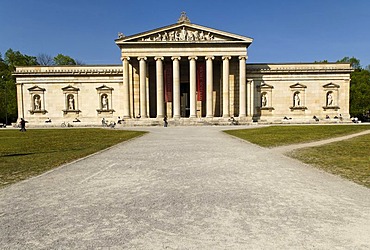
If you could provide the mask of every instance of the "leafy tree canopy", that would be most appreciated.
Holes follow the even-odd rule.
[[[353,69],[354,68],[356,70],[360,70],[361,68],[360,60],[354,57],[346,57],[342,58],[343,59],[336,61],[339,62],[346,63],[350,63]]]
[[[365,115],[370,111],[370,71],[361,69],[360,69],[351,73],[350,99],[350,112],[352,116],[356,116],[360,118]]]
[[[322,60],[320,61],[314,61],[314,63],[329,63],[328,60]]]
[[[12,49],[8,49],[5,54],[4,60],[6,64],[10,67],[11,70],[15,70],[15,67],[18,66],[29,66],[38,65],[38,63],[36,57],[32,56],[24,55],[22,53],[18,51],[13,51]]]
[[[58,54],[58,55],[54,57],[54,61],[55,65],[59,65],[57,66],[64,65],[77,65],[76,61],[72,58],[68,56],[62,54]]]

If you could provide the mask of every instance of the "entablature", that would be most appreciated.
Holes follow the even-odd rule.
[[[96,75],[121,75],[123,71],[122,66],[107,66],[77,66],[69,67],[71,66],[66,67],[46,66],[29,66],[17,67],[13,75],[17,77],[28,76],[51,76],[72,75],[70,76],[77,75],[89,75],[87,76]]]

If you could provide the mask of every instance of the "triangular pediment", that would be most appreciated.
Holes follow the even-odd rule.
[[[264,83],[263,82],[260,86],[261,89],[272,89],[275,88],[271,85]]]
[[[30,91],[35,91],[33,92],[37,91],[42,92],[46,90],[45,88],[42,88],[36,85],[27,89]]]
[[[152,30],[134,35],[128,36],[123,36],[121,33],[120,37],[116,40],[116,44],[135,43],[228,43],[232,42],[251,44],[254,40],[251,38],[234,34],[228,32],[222,31],[199,25],[190,23],[178,23],[172,25]]]
[[[328,83],[328,84],[323,85],[323,88],[339,88],[340,86],[336,84],[332,83]]]
[[[299,83],[298,83],[291,85],[290,88],[307,88],[307,86]]]
[[[114,90],[114,89],[105,85],[102,85],[102,86],[95,88],[98,90],[103,91],[106,90],[104,91],[110,90]]]
[[[74,87],[70,85],[67,86],[61,89],[64,91],[79,91],[79,88]]]

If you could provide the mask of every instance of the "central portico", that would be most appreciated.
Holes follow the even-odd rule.
[[[169,26],[130,36],[119,35],[116,44],[121,48],[121,57],[123,64],[123,118],[162,118],[166,116],[173,119],[202,117],[211,119],[215,117],[229,118],[233,116],[245,119],[253,116],[253,86],[246,81],[246,71],[247,49],[254,39],[225,32],[194,24],[193,25],[183,12],[177,23]]]

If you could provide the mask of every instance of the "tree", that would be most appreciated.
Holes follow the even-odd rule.
[[[346,63],[350,63],[352,68],[354,68],[356,70],[360,70],[362,69],[360,64],[360,60],[354,57],[348,58],[350,57],[346,57],[342,58],[343,59],[336,61],[339,62]]]
[[[329,63],[328,60],[323,60],[321,61],[314,61],[314,63]]]
[[[15,122],[17,118],[17,108],[16,91],[15,78],[11,75],[15,70],[15,66],[29,66],[38,65],[36,58],[37,57],[25,55],[18,51],[13,51],[12,49],[8,49],[5,53],[4,59],[1,58],[0,63],[0,122],[5,123],[7,117],[8,122]]]
[[[366,114],[370,111],[370,71],[361,69],[360,69],[351,73],[350,99],[350,112],[351,116],[355,116],[363,119]]]
[[[72,58],[68,56],[62,54],[58,54],[58,55],[54,57],[54,61],[55,65],[61,66],[62,65],[77,65],[76,61]]]
[[[54,65],[54,61],[53,57],[47,54],[43,53],[42,53],[37,56],[37,61],[39,65],[46,66],[50,66]]]
[[[8,49],[5,54],[4,62],[7,64],[11,71],[14,71],[16,66],[31,66],[38,65],[37,58],[33,56],[23,55],[21,52],[17,51],[13,51],[12,49]]]

